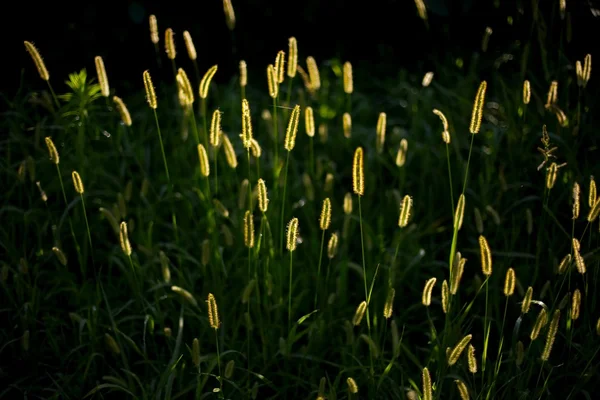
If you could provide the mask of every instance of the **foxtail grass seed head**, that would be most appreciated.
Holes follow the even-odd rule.
[[[120,245],[122,250],[128,257],[131,256],[132,250],[128,235],[128,231],[127,224],[124,220],[120,224],[119,235]]]
[[[252,154],[252,156],[256,158],[260,158],[262,154],[262,149],[260,145],[257,140],[253,138],[250,142],[250,150]]]
[[[101,56],[95,56],[95,63],[98,81],[99,85],[100,85],[101,91],[102,96],[107,97],[110,95],[110,89],[107,76],[106,71],[103,60]]]
[[[203,144],[199,144],[198,143],[197,148],[199,159],[200,171],[202,176],[207,177],[210,175],[210,165],[208,155],[206,150]]]
[[[268,88],[270,97],[274,99],[278,97],[279,91],[278,93],[279,87],[279,86],[277,82],[277,73],[275,67],[271,64],[269,64],[267,68],[267,72]]]
[[[56,247],[52,247],[52,250],[55,255],[59,261],[63,266],[66,266],[67,264],[67,259],[65,255],[60,248],[55,246]]]
[[[545,108],[550,109],[557,101],[557,94],[558,82],[556,81],[552,81],[547,95],[547,101],[545,105]]]
[[[198,338],[194,338],[192,344],[192,361],[195,367],[198,368],[200,364],[200,346]]]
[[[293,217],[289,222],[287,228],[286,247],[288,251],[292,252],[296,250],[298,235],[298,218]]]
[[[571,254],[567,254],[561,261],[558,267],[558,272],[559,274],[563,274],[569,267],[572,261],[572,257]]]
[[[393,305],[395,294],[395,289],[393,288],[389,288],[389,289],[384,307],[383,314],[386,319],[387,319],[391,318],[393,311]]]
[[[579,87],[583,87],[582,74],[583,76],[583,70],[581,62],[578,59],[576,62],[576,70],[577,84]]]
[[[190,105],[195,101],[192,87],[188,77],[184,70],[181,68],[179,68],[176,78],[179,89],[183,94],[185,99],[185,105]]]
[[[315,60],[312,56],[308,56],[306,60],[309,78],[311,91],[317,91],[321,86],[321,82],[319,70]]]
[[[346,111],[343,115],[343,128],[344,136],[345,138],[349,138],[351,137],[352,129],[352,120],[351,115],[347,112]]]
[[[557,177],[558,165],[554,162],[548,167],[546,177],[546,186],[548,189],[552,189],[554,187],[556,180]]]
[[[582,85],[584,88],[586,87],[591,75],[591,65],[592,61],[591,58],[591,54],[587,54],[584,59],[584,64],[581,75]]]
[[[464,266],[466,262],[466,259],[462,257],[460,252],[456,252],[456,254],[453,260],[452,271],[452,280],[450,286],[450,291],[453,296],[457,293],[460,283],[464,270]]]
[[[460,194],[455,213],[454,220],[454,227],[457,231],[461,229],[464,217],[465,203],[466,202],[464,194]]]
[[[383,151],[385,141],[386,133],[386,125],[387,117],[385,112],[381,112],[378,118],[376,132],[376,148],[378,153],[381,154]]]
[[[442,123],[443,127],[442,137],[444,142],[449,145],[450,141],[449,127],[447,119],[443,113],[439,110],[437,109],[433,109],[433,113],[439,117]]]
[[[352,94],[353,92],[353,75],[352,64],[348,61],[344,63],[343,68],[343,82],[344,92],[347,94]]]
[[[406,138],[402,138],[404,139],[401,139],[399,147],[396,158],[396,164],[398,167],[402,167],[405,165],[407,152],[408,142]]]
[[[197,58],[197,53],[191,36],[189,32],[186,29],[183,34],[185,44],[188,55],[190,59],[190,60],[195,61]]]
[[[82,195],[84,192],[84,186],[81,178],[78,172],[73,170],[72,174],[72,178],[75,190],[78,194]]]
[[[577,238],[573,238],[572,241],[572,245],[574,250],[576,251],[580,251],[581,246],[579,240]]]
[[[163,278],[164,283],[169,283],[171,279],[171,274],[169,266],[170,262],[168,258],[164,252],[160,250],[159,255],[159,257],[161,265],[161,271]]]
[[[411,216],[413,201],[411,196],[405,195],[402,201],[400,209],[399,221],[398,224],[401,229],[407,226]]]
[[[284,147],[287,151],[292,151],[294,147],[297,133],[300,114],[300,106],[296,105],[292,111],[290,117],[286,132]]]
[[[576,267],[578,271],[582,275],[586,273],[586,266],[583,257],[579,251],[579,250],[574,249],[574,252],[573,252],[575,260]]]
[[[530,334],[530,339],[533,341],[537,339],[541,330],[547,323],[547,312],[545,308],[542,308],[539,313]]]
[[[529,104],[531,95],[531,91],[530,84],[529,80],[525,80],[523,86],[523,102],[525,105]]]
[[[467,360],[469,372],[473,374],[477,373],[478,368],[477,366],[477,362],[475,354],[475,347],[471,344],[469,344],[467,354]]]
[[[433,400],[432,391],[432,383],[430,373],[427,367],[425,367],[422,371],[422,391],[423,393],[422,400]]]
[[[354,154],[353,165],[353,192],[359,196],[364,196],[364,162],[363,147],[357,147]]]
[[[448,365],[451,366],[455,364],[458,360],[460,357],[462,353],[472,339],[472,335],[470,333],[460,340],[458,344],[454,347],[450,353],[448,360]]]
[[[574,220],[578,218],[580,213],[580,187],[579,185],[576,181],[573,186],[572,196],[573,200],[572,217]]]
[[[200,83],[199,90],[199,92],[200,98],[205,99],[208,97],[208,93],[211,81],[218,69],[218,65],[213,65],[213,66],[209,68],[203,77]]]
[[[551,350],[555,340],[559,325],[560,319],[560,310],[556,309],[553,313],[551,321],[548,330],[545,344],[544,349],[541,356],[541,361],[547,361],[549,358]]]
[[[257,184],[258,202],[259,209],[264,213],[267,212],[269,202],[267,189],[266,186],[265,182],[263,179],[259,179]]]
[[[222,134],[223,144],[224,149],[226,157],[227,164],[232,168],[234,169],[237,167],[238,163],[236,154],[232,144],[229,138],[226,134]]]
[[[173,28],[168,28],[165,32],[165,49],[167,56],[170,60],[174,60],[176,57],[176,52],[174,38],[174,33],[172,29]]]
[[[487,85],[487,81],[482,81],[478,89],[475,99],[473,107],[471,120],[470,127],[470,132],[473,134],[477,134],[480,130],[483,113],[483,110]]]
[[[328,253],[328,257],[329,259],[333,259],[336,255],[338,250],[338,234],[333,232],[329,240],[327,249]]]
[[[315,133],[314,115],[312,107],[308,106],[310,107],[306,107],[305,112],[305,129],[307,136],[312,137],[314,137]]]
[[[364,315],[367,308],[367,304],[366,301],[362,301],[358,306],[355,312],[353,319],[353,325],[357,326],[360,325]]]
[[[55,145],[51,138],[52,137],[45,137],[45,142],[49,152],[49,156],[51,161],[55,164],[58,165],[60,161],[60,159],[59,154]]]
[[[254,227],[253,216],[251,212],[247,209],[244,216],[244,243],[247,248],[254,248]]]
[[[422,83],[422,87],[428,87],[431,83],[433,79],[434,75],[435,74],[431,71],[429,71],[423,76]]]
[[[343,204],[343,208],[344,214],[349,215],[352,213],[353,207],[353,202],[351,192],[350,194],[349,192],[345,194]]]
[[[521,307],[521,313],[523,314],[527,314],[530,308],[530,307],[532,300],[533,293],[533,289],[530,285],[527,290],[523,299]]]
[[[290,37],[288,40],[288,53],[287,76],[294,79],[297,71],[297,63],[298,59],[297,48],[297,41],[295,37]]]
[[[322,230],[326,230],[329,228],[331,221],[331,202],[329,198],[325,198],[323,202],[320,218],[320,229]]]
[[[224,218],[228,218],[229,216],[229,211],[222,202],[215,198],[212,199],[212,200],[214,208],[217,214],[218,214],[224,217]]]
[[[110,334],[106,333],[105,333],[104,337],[105,341],[105,343],[108,348],[113,354],[118,355],[122,352],[119,346],[115,340]]]
[[[497,225],[499,225],[501,224],[501,220],[500,216],[496,210],[490,205],[487,205],[485,209],[492,218],[493,222]]]
[[[275,64],[274,64],[276,80],[277,84],[279,84],[283,83],[285,76],[285,67],[284,69],[285,62],[285,52],[281,50],[280,50],[277,55],[276,57]]]
[[[490,37],[493,32],[492,28],[488,27],[486,27],[484,35],[482,42],[482,51],[485,52],[487,51],[489,40]]]
[[[347,380],[348,391],[353,394],[357,394],[358,392],[358,387],[355,381],[352,377],[348,377]]]
[[[176,286],[171,286],[171,290],[180,296],[194,306],[198,306],[197,302],[193,296],[190,292],[180,287]]]
[[[594,221],[598,216],[600,213],[600,197],[599,197],[591,208],[588,215],[587,219],[590,223]]]
[[[47,81],[49,80],[49,73],[42,58],[37,49],[32,43],[28,41],[24,41],[25,48],[32,58],[34,62],[40,76],[42,80]]]
[[[471,398],[470,397],[467,386],[466,387],[465,383],[460,380],[454,380],[455,383],[459,392],[461,399],[462,400],[468,400]]]
[[[422,295],[422,304],[426,306],[426,307],[430,306],[431,303],[432,291],[437,279],[434,277],[426,281]]]
[[[509,297],[513,295],[514,293],[516,283],[516,279],[515,272],[513,268],[509,268],[506,273],[504,287],[503,291],[505,296]]]
[[[157,99],[151,77],[148,69],[143,74],[144,84],[145,86],[146,98],[149,105],[151,109],[157,109]]]
[[[150,15],[149,18],[149,23],[151,42],[155,45],[159,43],[159,37],[158,32],[157,19],[155,15]]]
[[[239,63],[240,82],[240,86],[242,87],[246,87],[247,85],[247,65],[245,61],[241,60]]]
[[[250,149],[251,145],[251,142],[253,138],[253,131],[251,118],[251,114],[249,104],[247,100],[243,98],[242,103],[242,132],[241,136],[243,144],[246,149]]]
[[[486,239],[484,236],[480,236],[479,239],[480,251],[482,271],[484,275],[489,276],[492,274],[492,257],[490,248]]]
[[[596,203],[597,197],[597,192],[595,180],[593,176],[591,176],[590,179],[590,184],[588,200],[588,204],[591,209]]]
[[[219,110],[215,110],[212,116],[210,130],[210,142],[211,146],[216,147],[220,146],[221,140],[221,113]]]
[[[447,280],[444,280],[442,284],[441,298],[442,302],[442,309],[445,315],[446,314],[447,314],[449,310],[450,301],[449,292],[449,288]]]
[[[334,175],[331,173],[327,173],[326,177],[325,178],[324,188],[324,192],[328,193],[332,191],[334,182]]]
[[[209,292],[207,301],[208,315],[209,322],[211,329],[219,329],[220,323],[217,304],[214,295]]]
[[[418,12],[419,17],[424,21],[427,21],[427,12],[425,4],[423,0],[415,0],[415,4]],[[426,400],[430,400],[428,399],[423,399]]]
[[[235,27],[236,20],[234,10],[232,6],[231,0],[223,0],[223,6],[226,19],[226,24],[229,30],[232,31]]]
[[[114,102],[119,113],[122,121],[124,125],[128,127],[132,125],[132,120],[128,109],[122,99],[117,96],[113,96],[113,102]]]
[[[575,289],[575,290],[572,297],[571,308],[571,319],[576,321],[579,317],[580,313],[581,297],[581,293],[579,289]]]

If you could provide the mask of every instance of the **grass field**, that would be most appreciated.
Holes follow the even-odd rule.
[[[467,57],[450,55],[431,74],[400,71],[397,77],[380,80],[342,60],[314,60],[301,44],[281,37],[282,51],[262,65],[240,65],[240,73],[227,84],[213,82],[219,71],[204,54],[201,65],[181,33],[174,49],[168,31],[157,32],[154,54],[148,53],[146,73],[130,77],[140,91],[119,100],[119,83],[109,79],[118,61],[96,59],[96,70],[75,71],[68,77],[54,76],[38,55],[59,50],[24,45],[33,61],[23,67],[28,89],[4,97],[7,108],[1,121],[1,201],[0,370],[2,398],[79,399],[83,398],[390,399],[594,398],[600,376],[599,227],[600,202],[593,176],[598,173],[597,135],[593,126],[597,91],[588,55],[568,59],[571,17],[557,0],[545,14],[528,8],[507,18],[507,26],[526,27],[531,33],[506,49],[496,47],[491,29],[482,33],[482,44]],[[414,19],[430,22],[417,0]],[[233,31],[236,22],[226,5],[224,22]],[[158,61],[172,76],[158,82]],[[561,32],[558,45],[546,31]]]

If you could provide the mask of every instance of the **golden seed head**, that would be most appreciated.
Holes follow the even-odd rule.
[[[444,280],[442,284],[442,289],[441,293],[442,297],[442,307],[444,314],[447,314],[449,309],[450,304],[449,291],[449,286],[447,280]]]
[[[224,13],[225,13],[226,20],[226,24],[228,28],[228,29],[232,31],[235,27],[235,24],[236,20],[234,10],[231,3],[231,0],[223,0]]]
[[[191,304],[195,306],[197,306],[197,302],[193,296],[190,292],[178,286],[171,286],[171,290],[182,297],[183,298]]]
[[[395,290],[394,288],[390,288],[388,292],[388,293],[384,307],[383,316],[387,319],[391,318],[393,311],[393,305],[395,294]]]
[[[596,201],[592,207],[591,208],[588,215],[587,219],[589,222],[593,222],[598,216],[600,213],[600,198],[599,196],[596,200]]]
[[[323,202],[322,209],[320,217],[320,229],[322,230],[326,230],[329,228],[331,221],[331,202],[329,198],[325,198]]]
[[[577,238],[573,238],[572,241],[572,245],[575,251],[580,251],[580,243],[578,239]]]
[[[346,113],[343,114],[343,129],[344,135],[347,139],[351,137],[352,127],[352,119],[350,114],[346,112]]]
[[[563,274],[568,268],[570,266],[572,259],[572,258],[571,254],[567,254],[561,261],[558,267],[558,272],[559,274]]]
[[[208,304],[208,316],[210,327],[214,329],[218,329],[220,325],[220,323],[217,304],[214,295],[211,293],[209,293],[207,302]]]
[[[55,246],[56,247],[52,247],[52,250],[55,255],[59,261],[63,266],[66,266],[67,264],[67,259],[65,255],[60,248]]]
[[[113,102],[114,102],[119,113],[122,121],[125,126],[131,126],[132,124],[132,120],[129,112],[127,107],[123,101],[122,99],[117,96],[113,96]]]
[[[296,105],[291,113],[289,122],[287,127],[284,145],[284,147],[287,151],[291,151],[294,147],[297,133],[300,113],[300,106]]]
[[[157,23],[157,19],[155,15],[150,15],[149,18],[149,23],[151,39],[152,43],[157,44],[159,43],[159,39]]]
[[[312,56],[308,56],[306,60],[311,91],[317,91],[321,86],[320,74],[315,60]]]
[[[179,68],[176,78],[179,90],[182,92],[184,99],[184,105],[190,106],[189,105],[193,104],[194,100],[194,96],[192,87],[188,77],[184,70],[181,68]]]
[[[547,94],[547,101],[545,105],[546,108],[548,109],[557,102],[557,94],[558,82],[556,81],[552,81],[549,90]]]
[[[310,137],[314,137],[315,133],[314,116],[312,107],[308,106],[305,110],[305,128],[306,134]]]
[[[553,313],[549,328],[547,334],[546,342],[542,353],[541,360],[546,361],[549,359],[550,353],[552,349],[558,329],[559,325],[560,317],[560,310],[556,309]]]
[[[413,201],[411,196],[405,195],[402,201],[400,208],[400,213],[399,220],[398,224],[401,229],[407,226],[410,218],[412,209]]]
[[[422,391],[423,393],[422,400],[431,400],[433,399],[432,394],[432,383],[430,373],[427,367],[425,367],[422,372]]]
[[[490,248],[486,239],[484,236],[480,236],[479,239],[480,251],[481,259],[482,271],[484,275],[489,276],[492,274],[492,257]]]
[[[378,118],[376,132],[376,149],[379,154],[383,153],[384,142],[385,144],[386,128],[386,123],[387,117],[385,112],[381,112]]]
[[[525,80],[523,86],[523,103],[525,104],[529,104],[531,95],[530,83],[529,80]]]
[[[583,71],[581,62],[578,59],[576,62],[576,69],[577,83],[579,87],[582,87],[583,85],[582,77]]]
[[[218,65],[214,65],[210,68],[209,68],[203,77],[200,83],[199,90],[199,92],[200,98],[205,99],[208,97],[208,93],[209,87],[213,77],[217,71],[218,69]]]
[[[172,60],[174,60],[176,56],[176,52],[174,38],[174,33],[172,29],[173,28],[168,28],[165,32],[165,50],[168,58]]]
[[[197,53],[191,36],[189,32],[186,30],[183,34],[185,44],[186,48],[189,58],[193,61],[197,59]]]
[[[592,62],[591,58],[591,54],[587,54],[585,57],[584,61],[584,65],[583,67],[581,77],[582,75],[582,85],[584,88],[586,87],[591,75],[591,62]]]
[[[199,159],[200,171],[202,176],[207,177],[210,175],[210,165],[208,155],[206,150],[203,144],[199,144],[198,143],[197,148]]]
[[[350,393],[354,394],[358,393],[358,387],[355,381],[352,377],[348,377],[347,380],[348,389]]]
[[[237,167],[238,163],[236,154],[232,144],[229,138],[226,134],[223,133],[222,135],[224,151],[225,151],[226,159],[227,162],[230,167],[235,169]]]
[[[575,290],[572,297],[571,312],[571,318],[572,320],[576,320],[579,318],[581,301],[581,293],[579,289],[575,289]]]
[[[357,326],[360,325],[364,315],[367,308],[367,304],[366,301],[362,301],[358,306],[355,312],[353,319],[353,325]]]
[[[455,213],[454,220],[454,227],[457,231],[461,229],[464,217],[464,213],[466,200],[464,194],[460,194]]]
[[[200,364],[200,347],[199,340],[196,338],[193,339],[192,348],[192,361],[195,367],[198,367]]]
[[[28,41],[24,41],[24,46],[25,44],[26,49],[32,58],[35,64],[41,79],[48,81],[49,79],[49,73],[42,58],[37,49],[32,43]]]
[[[168,258],[164,252],[160,250],[159,255],[159,257],[161,265],[161,270],[163,278],[164,283],[169,283],[171,279],[171,274],[169,266],[170,262]]]
[[[275,71],[276,81],[278,84],[283,83],[285,76],[285,70],[284,66],[285,62],[285,52],[281,50],[277,54],[274,66]]]
[[[277,73],[275,67],[271,64],[269,64],[267,68],[267,72],[268,88],[270,97],[274,99],[277,98],[278,94],[279,86],[277,82]]]
[[[359,196],[364,196],[364,162],[363,147],[357,147],[354,154],[353,165],[353,192]]]
[[[480,130],[483,113],[483,110],[487,85],[487,81],[482,81],[478,89],[476,97],[474,102],[471,121],[470,126],[470,132],[473,134],[477,134]]]
[[[269,200],[268,198],[268,194],[265,182],[263,179],[259,179],[258,182],[257,188],[258,198],[258,205],[260,210],[264,213],[267,211],[268,207]]]
[[[218,109],[213,112],[211,123],[210,132],[210,142],[211,146],[216,147],[220,146],[221,138],[221,113]]]
[[[422,87],[428,87],[431,83],[434,76],[434,73],[430,71],[424,75],[424,76],[422,80]]]
[[[246,149],[250,149],[251,145],[251,142],[253,138],[253,131],[252,127],[251,114],[248,101],[244,98],[242,101],[242,132],[241,136],[243,144]]]
[[[588,203],[589,207],[593,207],[596,203],[597,196],[597,192],[595,180],[593,176],[591,176],[590,179],[590,186],[589,190]]]
[[[468,368],[471,373],[474,374],[477,372],[477,361],[475,355],[475,349],[473,345],[469,343],[467,354]]]
[[[145,87],[146,94],[146,98],[149,105],[152,109],[157,109],[157,99],[151,77],[148,69],[143,74],[144,83]]]
[[[452,271],[451,275],[452,279],[450,286],[450,291],[453,296],[457,293],[460,283],[464,270],[464,266],[467,260],[468,259],[462,258],[462,257],[460,252],[456,252],[456,254],[453,260]]]
[[[110,334],[106,333],[105,333],[104,337],[106,346],[107,346],[112,353],[116,355],[120,354],[121,352],[120,348],[115,340]]]
[[[530,308],[531,303],[533,294],[533,289],[530,285],[527,290],[523,300],[522,302],[521,311],[522,314],[527,314]]]
[[[405,138],[401,139],[399,147],[396,158],[396,164],[398,167],[402,167],[405,165],[407,152],[408,144],[407,140],[408,139]]]
[[[287,77],[294,78],[297,71],[297,41],[295,37],[290,37],[288,40],[288,54]]]
[[[51,138],[52,137],[45,137],[45,142],[47,146],[49,153],[50,159],[53,163],[58,165],[60,161],[59,153],[58,152]]]
[[[246,61],[242,60],[239,62],[240,80],[240,86],[243,87],[247,86],[247,66]]]
[[[558,166],[554,161],[547,169],[546,180],[546,186],[548,189],[552,189],[556,181],[557,176]]]
[[[515,272],[513,268],[509,268],[507,271],[505,278],[504,289],[503,288],[504,295],[508,297],[513,295],[514,293],[516,283],[516,279]]]
[[[294,217],[289,222],[287,228],[287,234],[286,247],[288,251],[292,252],[296,250],[298,234],[298,219]]]
[[[352,94],[353,92],[353,77],[352,64],[348,61],[344,63],[343,68],[343,82],[344,92],[347,94]]]
[[[247,209],[244,216],[244,243],[247,248],[254,248],[254,227],[253,216],[251,212]]]
[[[130,256],[132,252],[132,250],[128,235],[127,223],[124,221],[122,221],[119,228],[119,235],[120,245],[123,252],[128,256]]]
[[[74,184],[75,190],[77,193],[82,194],[84,193],[84,186],[81,178],[78,172],[73,170],[72,175],[72,179]]]
[[[432,291],[437,279],[434,277],[426,281],[422,295],[422,304],[426,306],[426,307],[430,306],[431,302]]]
[[[437,109],[433,109],[433,113],[439,117],[443,125],[444,131],[448,131],[449,129],[449,127],[447,119],[443,113],[439,110]]]
[[[469,343],[472,338],[472,337],[471,333],[460,340],[458,344],[454,347],[450,353],[448,360],[448,365],[451,366],[455,364],[458,360],[460,356]]]
[[[338,237],[337,233],[332,233],[328,243],[328,258],[333,259],[337,253],[338,247]]]
[[[352,197],[351,193],[348,192],[344,197],[343,208],[343,210],[346,215],[348,215],[352,213],[353,205]]]
[[[545,308],[542,308],[539,313],[536,320],[532,330],[530,334],[530,339],[533,341],[537,339],[541,330],[547,323],[547,312]]]
[[[579,217],[580,211],[580,187],[579,185],[576,181],[573,186],[572,196],[573,200],[573,207],[572,209],[573,219],[577,219]]]
[[[101,56],[95,56],[95,63],[98,81],[101,89],[101,93],[104,97],[108,97],[110,94],[110,90],[108,81],[106,71],[103,60]]]
[[[262,149],[257,140],[253,138],[250,143],[250,149],[253,156],[253,157],[258,158],[260,158],[262,154]]]
[[[471,398],[470,397],[467,386],[466,387],[465,383],[459,380],[454,380],[455,383],[459,392],[461,399],[462,400],[468,400]]]

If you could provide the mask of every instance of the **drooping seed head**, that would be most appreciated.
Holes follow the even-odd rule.
[[[244,98],[242,101],[242,133],[241,135],[243,144],[246,149],[250,149],[251,145],[251,142],[253,138],[253,132],[250,109],[248,101]]]
[[[530,84],[529,80],[525,80],[523,86],[523,103],[527,105],[530,101],[531,93]]]
[[[247,209],[244,216],[244,243],[247,248],[254,248],[254,227],[253,216],[251,212]]]
[[[174,60],[176,57],[176,52],[174,38],[174,33],[172,29],[173,28],[168,28],[165,32],[165,51],[167,55],[167,56],[170,60]]]
[[[477,371],[477,362],[475,354],[475,349],[473,345],[469,344],[467,355],[468,368],[470,373],[475,374]]]
[[[395,294],[395,290],[394,288],[390,288],[388,292],[388,293],[384,307],[383,316],[387,319],[391,318],[393,311],[393,305]]]
[[[387,118],[386,113],[382,112],[379,115],[377,123],[376,136],[377,140],[376,141],[376,150],[380,155],[383,151],[386,134],[386,124]]]
[[[470,127],[470,132],[473,134],[477,134],[480,130],[483,113],[483,110],[487,85],[487,81],[482,81],[478,89],[475,99],[473,107],[471,120]]]
[[[352,129],[352,120],[351,115],[347,112],[346,111],[343,115],[343,129],[344,135],[347,139],[351,137]]]
[[[549,359],[550,353],[555,340],[559,325],[560,317],[560,310],[556,309],[553,313],[549,328],[548,329],[545,345],[542,353],[541,360],[546,361]]]
[[[434,277],[426,281],[422,295],[422,304],[426,306],[426,307],[430,306],[431,302],[432,291],[437,279]]]
[[[122,99],[117,96],[113,96],[113,102],[114,102],[119,113],[122,121],[125,126],[130,126],[132,125],[132,121],[131,116],[128,110],[128,109]]]
[[[455,213],[454,220],[454,227],[457,231],[461,229],[464,217],[464,213],[466,200],[464,194],[460,194]]]
[[[353,92],[353,75],[352,64],[348,61],[344,63],[343,68],[343,82],[344,92],[347,94],[352,94]]]
[[[447,280],[444,280],[442,284],[441,296],[442,308],[444,314],[447,314],[449,310],[450,303],[449,290],[449,286]]]
[[[239,63],[240,81],[240,86],[242,87],[246,87],[247,85],[247,65],[245,61],[243,60],[242,59]]]
[[[102,96],[107,97],[110,95],[110,89],[107,76],[106,71],[103,60],[101,56],[95,56],[95,63],[98,81],[99,85],[100,85],[101,91]]]
[[[572,259],[572,258],[571,254],[567,254],[561,261],[558,267],[558,272],[559,274],[563,274],[568,268],[570,266]]]
[[[288,54],[287,77],[294,78],[297,71],[297,62],[298,58],[297,51],[297,41],[295,37],[290,37],[288,40]]]
[[[396,158],[396,164],[398,167],[402,167],[405,165],[406,161],[407,150],[408,146],[408,142],[406,138],[402,138],[400,142],[400,143]]]
[[[315,133],[314,115],[312,107],[308,106],[305,110],[305,128],[306,134],[310,137],[314,137]]]
[[[487,241],[485,237],[481,235],[479,238],[480,251],[482,271],[484,275],[489,276],[492,274],[492,257],[490,248]]]
[[[253,138],[252,140],[251,138],[250,149],[251,152],[254,158],[260,158],[262,154],[262,149],[260,145],[257,140]]]
[[[157,99],[151,77],[148,69],[143,74],[144,84],[145,86],[146,98],[149,105],[152,109],[157,109]]]
[[[274,66],[277,85],[283,83],[285,76],[285,52],[281,50],[277,54]]]
[[[278,94],[279,86],[277,82],[277,73],[275,67],[271,64],[269,64],[267,68],[267,72],[268,88],[270,97],[274,99],[277,98]]]
[[[353,165],[353,192],[359,196],[364,196],[364,162],[363,147],[357,147],[354,154]]]
[[[203,144],[199,144],[198,143],[197,148],[199,159],[200,171],[202,176],[207,177],[210,175],[210,165],[208,155],[206,150]]]
[[[211,81],[218,69],[218,65],[213,65],[213,66],[209,68],[203,77],[200,83],[199,90],[199,92],[200,98],[205,99],[208,97],[208,93]]]
[[[81,178],[78,172],[76,171],[72,171],[72,178],[75,190],[78,194],[82,195],[84,192],[84,186]]]
[[[398,224],[401,229],[407,226],[411,216],[413,201],[411,196],[405,195],[403,198],[400,208],[399,220]]]
[[[338,247],[338,237],[337,233],[332,233],[328,243],[328,249],[327,247],[328,253],[328,257],[329,259],[333,259],[337,253]]]
[[[235,27],[236,20],[234,10],[232,6],[231,0],[223,0],[224,13],[225,13],[226,20],[226,24],[229,30],[232,31]]]
[[[579,317],[580,313],[581,297],[581,293],[579,289],[575,289],[575,290],[572,297],[571,308],[571,319],[576,321]]]
[[[296,105],[291,113],[289,122],[287,127],[284,145],[284,148],[288,151],[292,151],[294,147],[297,133],[300,114],[300,106]]]
[[[197,53],[191,36],[189,32],[186,29],[183,34],[185,44],[188,55],[190,59],[190,60],[195,61],[197,58]]]
[[[427,367],[425,367],[422,372],[422,389],[423,395],[422,400],[433,400],[432,393],[432,382],[431,378],[430,373]]]
[[[364,315],[367,308],[367,304],[366,301],[362,301],[358,306],[355,312],[353,319],[353,325],[357,326],[360,325]]]
[[[353,394],[359,393],[358,392],[358,387],[355,381],[352,377],[348,377],[347,379],[348,391]]]
[[[321,87],[321,83],[319,70],[315,60],[312,56],[308,56],[306,60],[311,91],[317,91]]]
[[[533,341],[537,339],[541,330],[547,323],[547,312],[545,308],[542,308],[540,311],[530,334],[530,339]]]
[[[439,117],[443,125],[443,129],[442,136],[443,140],[446,144],[450,144],[450,140],[449,127],[447,119],[445,116],[441,111],[437,109],[433,109],[433,113]]]
[[[508,297],[513,295],[514,293],[516,283],[516,279],[515,272],[513,268],[509,268],[507,271],[505,278],[504,289],[503,288],[504,295]]]
[[[67,259],[63,251],[58,247],[55,246],[51,248],[53,252],[59,261],[63,266],[66,266],[67,264]]]
[[[194,306],[198,305],[196,300],[190,292],[178,286],[171,286],[171,290],[180,296]]]
[[[120,222],[119,237],[120,245],[122,250],[128,257],[132,254],[132,250],[128,235],[127,223],[124,221]]]
[[[155,15],[150,15],[149,18],[149,26],[150,30],[151,42],[155,45],[159,43],[159,37],[158,32],[157,19]]]
[[[226,134],[222,133],[223,146],[225,153],[227,163],[230,167],[234,169],[237,167],[238,163],[236,154],[233,146],[229,138]]]
[[[28,41],[24,41],[25,48],[32,58],[34,62],[40,76],[42,80],[49,81],[49,73],[42,58],[37,49],[32,43]]]
[[[51,138],[52,137],[45,137],[45,142],[49,152],[49,156],[51,161],[55,164],[58,165],[60,161],[59,153],[58,152]]]
[[[296,250],[298,234],[298,218],[293,217],[288,224],[287,228],[286,247],[288,251],[292,252]]]
[[[522,314],[527,314],[530,308],[531,303],[533,294],[533,289],[530,285],[527,290],[523,300],[522,302],[521,311]]]
[[[177,84],[179,89],[183,95],[183,105],[189,106],[193,104],[195,99],[194,98],[193,90],[191,84],[187,75],[183,69],[179,67],[176,77]]]
[[[458,380],[454,380],[455,383],[459,392],[461,399],[462,400],[468,400],[471,398],[470,397],[467,386],[466,387],[465,383],[460,380],[456,379]]]
[[[217,304],[214,296],[211,292],[210,294],[209,292],[207,301],[208,305],[208,316],[210,327],[214,329],[218,329],[220,325],[220,323]]]
[[[471,340],[473,335],[469,334],[460,340],[458,344],[454,347],[450,353],[448,360],[448,365],[451,366],[455,364],[458,360],[460,356]]]
[[[215,198],[212,199],[212,200],[215,212],[220,215],[226,218],[230,217],[229,216],[229,211],[221,201]]]
[[[325,198],[323,202],[320,218],[320,229],[322,230],[326,230],[329,228],[331,221],[331,202],[329,198]]]
[[[220,146],[221,140],[221,113],[219,110],[215,110],[212,115],[210,131],[210,142],[211,146],[216,147]]]

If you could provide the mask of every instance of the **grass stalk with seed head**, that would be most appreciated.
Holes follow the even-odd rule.
[[[72,171],[72,177],[75,190],[79,195],[81,200],[86,227],[91,256],[92,256],[92,261],[94,264],[93,246],[92,244],[91,233],[88,220],[87,215],[85,204],[84,197],[83,195],[85,191],[83,183],[81,177],[77,171]]]
[[[323,202],[319,223],[320,228],[322,232],[321,243],[320,247],[319,260],[317,272],[317,280],[314,301],[314,310],[317,306],[318,295],[320,287],[321,268],[325,235],[325,231],[329,228],[331,221],[331,200],[327,197]]]
[[[56,105],[58,109],[60,106],[58,99],[50,83],[49,78],[49,73],[43,60],[39,52],[36,47],[32,43],[28,41],[24,41],[25,48],[32,58],[35,64],[39,74],[42,80],[46,81],[46,82]]]
[[[286,192],[287,186],[287,179],[289,164],[289,160],[290,154],[294,147],[297,133],[300,114],[300,106],[296,105],[291,113],[287,129],[284,143],[284,147],[287,151],[284,178],[284,185],[281,203],[281,214],[280,253],[282,253],[283,245],[283,235],[284,231],[283,227],[285,215]]]

